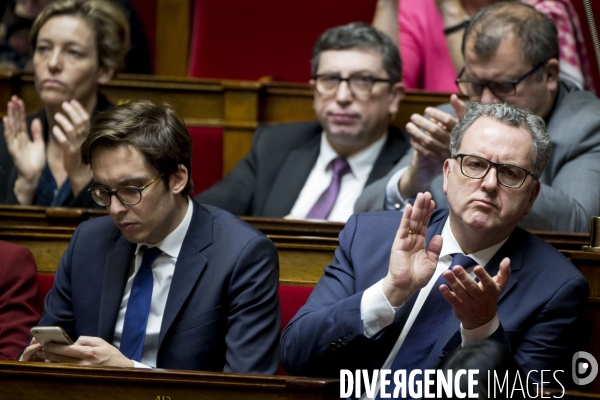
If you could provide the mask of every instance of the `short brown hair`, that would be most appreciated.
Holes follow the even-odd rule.
[[[559,45],[557,29],[553,21],[546,15],[541,13],[531,6],[517,2],[501,2],[484,8],[472,19],[465,32],[462,44],[462,52],[464,58],[467,42],[471,39],[470,45],[477,56],[487,60],[495,56],[497,50],[502,40],[512,35],[519,40],[521,59],[532,67],[545,62],[553,58],[559,59]],[[544,69],[540,69],[537,74],[538,80],[542,79]]]
[[[124,60],[130,46],[130,28],[125,12],[120,5],[108,0],[56,0],[45,7],[35,20],[30,31],[29,38],[32,48],[35,49],[39,32],[43,25],[54,17],[63,16],[79,17],[86,21],[92,29],[94,34],[98,57],[98,65],[102,67],[113,68],[118,71],[124,67]]]
[[[118,106],[108,111],[98,114],[93,121],[86,139],[81,147],[82,162],[87,165],[91,165],[94,150],[100,147],[115,147],[125,145],[132,145],[143,155],[145,164],[165,175],[163,179],[168,189],[169,176],[177,171],[179,165],[184,165],[188,171],[188,182],[181,194],[186,196],[193,191],[193,183],[191,177],[191,165],[192,141],[183,121],[177,112],[168,105],[156,106],[149,101],[141,100]]]

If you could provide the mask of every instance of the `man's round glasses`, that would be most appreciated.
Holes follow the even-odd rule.
[[[160,179],[165,174],[161,174],[142,187],[130,186],[124,186],[114,190],[109,190],[101,188],[96,188],[92,187],[88,189],[93,200],[99,205],[103,207],[110,206],[113,193],[119,201],[125,205],[133,206],[141,202],[142,198],[142,191]]]
[[[463,154],[456,154],[452,159],[460,158],[460,165],[462,174],[467,177],[474,179],[483,179],[493,166],[496,170],[497,180],[503,186],[515,189],[520,188],[525,181],[528,175],[537,180],[538,178],[530,171],[516,165],[496,163],[478,156]]]
[[[345,78],[335,75],[322,74],[314,77],[316,91],[320,94],[326,96],[334,95],[338,88],[341,82],[347,82],[350,92],[355,96],[364,97],[370,94],[374,83],[383,82],[391,83],[390,79],[384,79],[363,75],[355,75]]]
[[[461,77],[465,71],[465,66],[460,72],[455,82],[458,87],[461,94],[470,97],[480,97],[484,87],[487,87],[496,97],[501,98],[515,95],[517,85],[536,71],[541,67],[547,63],[545,62],[540,62],[523,75],[515,80],[499,81],[481,81],[470,79],[462,79]]]

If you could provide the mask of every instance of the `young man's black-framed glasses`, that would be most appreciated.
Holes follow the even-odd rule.
[[[545,61],[537,64],[530,70],[520,77],[515,80],[499,81],[482,81],[471,79],[465,79],[461,78],[465,71],[465,67],[462,68],[455,82],[461,94],[468,97],[480,97],[484,87],[487,87],[496,97],[501,98],[515,95],[517,85],[547,63]]]
[[[110,190],[92,187],[87,190],[91,195],[92,199],[99,205],[103,207],[110,206],[113,193],[119,201],[125,205],[133,206],[141,202],[142,198],[142,191],[160,179],[165,174],[161,174],[141,187],[131,186],[124,186],[114,190]]]
[[[515,165],[510,164],[496,163],[479,156],[463,154],[456,154],[452,159],[460,158],[460,166],[462,174],[468,178],[477,179],[483,179],[493,166],[496,170],[498,183],[506,187],[514,189],[520,188],[523,184],[529,175],[536,180],[538,179],[531,171]]]
[[[366,75],[353,75],[347,78],[343,78],[338,75],[328,74],[323,74],[313,77],[315,83],[315,88],[318,93],[325,96],[330,96],[335,94],[341,82],[347,82],[350,92],[355,96],[364,97],[369,96],[375,83],[382,82],[390,83],[391,79],[386,79],[378,78]]]

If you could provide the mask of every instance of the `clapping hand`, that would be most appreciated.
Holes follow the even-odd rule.
[[[43,170],[46,164],[46,151],[43,135],[41,121],[38,119],[34,119],[31,125],[32,138],[30,139],[27,129],[25,105],[21,99],[13,95],[7,106],[7,114],[3,119],[5,140],[7,145],[7,149],[16,168],[18,176],[14,191],[20,204],[31,204]]]
[[[88,113],[77,100],[62,102],[62,112],[59,112],[54,115],[55,124],[52,130],[52,134],[58,143],[62,151],[64,168],[69,177],[73,193],[76,195],[82,190],[92,178],[91,170],[81,162],[81,157],[80,150],[90,126],[90,118]]]
[[[430,218],[435,206],[430,193],[426,192],[417,195],[413,206],[407,205],[402,217],[399,228],[392,246],[388,273],[382,284],[383,292],[392,306],[400,306],[416,291],[427,285],[435,270],[442,245],[442,238],[438,234],[432,238],[426,252],[425,248],[427,228]]]

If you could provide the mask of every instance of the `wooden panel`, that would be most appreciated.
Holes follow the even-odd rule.
[[[191,35],[191,0],[158,0],[157,5],[156,48],[155,71],[156,75],[179,76],[187,76],[189,46]]]
[[[267,400],[315,400],[339,398],[339,381],[334,379],[279,376],[234,374],[156,369],[128,369],[93,367],[86,367],[52,364],[9,361],[0,361],[0,381],[2,385],[2,398],[7,399],[84,400],[129,400],[133,399],[162,400],[197,399],[232,400],[250,400],[254,399]]]
[[[175,107],[188,125],[223,127],[223,173],[229,172],[250,149],[253,132],[259,125],[316,120],[312,107],[312,95],[309,85],[277,82],[267,83],[252,81],[239,81],[208,79],[192,79],[177,77],[134,75],[121,74],[99,90],[113,103],[119,104],[138,99],[148,99],[158,104],[168,101]],[[30,113],[44,108],[33,86],[33,76],[29,74],[7,73],[0,73],[0,116],[5,115],[7,101],[11,94],[17,94],[23,98]],[[425,93],[420,91],[408,92],[401,105],[399,113],[392,122],[402,127],[414,112],[422,113],[426,106],[432,106],[449,101],[446,94]]]

